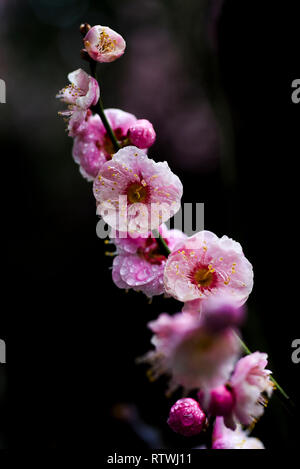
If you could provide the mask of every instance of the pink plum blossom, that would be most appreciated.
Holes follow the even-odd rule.
[[[154,380],[164,373],[171,377],[170,392],[181,386],[187,391],[200,388],[205,392],[226,382],[229,378],[240,351],[240,345],[232,329],[227,329],[215,333],[206,329],[205,324],[195,316],[188,313],[179,313],[173,316],[166,314],[161,314],[157,320],[150,322],[148,326],[154,333],[152,340],[155,350],[151,351],[141,360],[150,363],[152,367],[151,372]]]
[[[128,130],[128,137],[132,145],[133,145],[141,149],[145,149],[150,147],[154,143],[156,138],[156,134],[152,125],[148,120],[144,119],[140,119],[135,122]]]
[[[149,297],[164,293],[163,274],[166,261],[165,255],[160,252],[160,247],[156,239],[151,232],[143,236],[133,237],[129,236],[122,238],[119,233],[115,233],[115,237],[111,239],[117,247],[117,255],[113,262],[112,278],[115,284],[120,288],[141,291]],[[186,237],[180,230],[170,230],[163,224],[159,229],[161,235],[171,251],[173,250],[180,241]]]
[[[179,400],[171,407],[169,417],[167,422],[171,429],[175,432],[187,437],[199,434],[207,425],[207,420],[205,414],[200,407],[198,402],[193,399],[189,398],[184,398]]]
[[[111,160],[105,163],[100,170],[98,175],[94,182],[94,194],[98,203],[97,212],[110,227],[122,232],[143,234],[158,228],[160,224],[172,217],[180,208],[180,203],[183,189],[179,178],[171,172],[167,162],[156,162],[148,157],[145,152],[133,146],[127,146],[116,153]]]
[[[75,137],[85,126],[85,121],[87,116],[87,112],[90,107],[97,104],[100,94],[99,86],[97,80],[89,75],[83,69],[78,69],[68,75],[70,83],[56,95],[60,99],[68,105],[68,110],[60,112],[59,114],[70,118],[68,126],[69,135]]]
[[[125,41],[122,36],[110,28],[106,26],[95,25],[87,33],[83,40],[85,48],[89,55],[92,59],[98,62],[111,62],[122,56],[125,50],[126,46]]]
[[[165,270],[164,280],[166,292],[180,301],[186,302],[194,300],[204,300],[214,295],[225,295],[231,298],[231,302],[238,306],[240,306],[245,303],[253,287],[253,272],[251,264],[244,255],[240,244],[225,236],[219,238],[214,234],[208,231],[201,231],[183,242],[168,258]],[[199,308],[199,303],[195,302]]]
[[[247,431],[243,431],[240,425],[234,430],[228,429],[224,424],[222,417],[217,417],[214,426],[212,438],[213,442],[212,445],[212,449],[265,449],[264,445],[259,439],[252,437],[248,437],[249,433]]]
[[[235,403],[230,414],[224,417],[225,426],[234,430],[237,422],[248,426],[257,421],[261,416],[267,403],[267,397],[269,398],[273,391],[274,387],[270,377],[271,372],[266,369],[267,362],[267,354],[258,352],[255,352],[240,359],[236,365],[234,372],[229,382],[229,384],[235,397]]]

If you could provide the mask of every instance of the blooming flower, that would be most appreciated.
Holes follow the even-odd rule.
[[[89,30],[84,38],[84,44],[85,48],[89,55],[92,59],[98,62],[111,62],[115,60],[120,57],[124,53],[126,45],[125,41],[122,36],[110,28],[106,26],[96,25]]]
[[[132,288],[135,290],[141,291],[150,297],[164,293],[163,276],[164,268],[166,261],[165,255],[160,251],[160,247],[156,239],[151,232],[143,236],[134,237],[128,236],[121,238],[118,232],[112,240],[116,244],[118,254],[114,259],[113,264],[112,277],[115,284],[120,288],[128,289]],[[159,229],[161,235],[171,251],[172,251],[179,242],[187,236],[179,230],[170,230],[163,224]]]
[[[83,69],[78,69],[68,75],[68,78],[71,84],[68,85],[58,93],[56,97],[68,104],[68,110],[59,113],[61,115],[70,117],[68,128],[70,136],[76,136],[84,127],[84,123],[87,116],[87,110],[92,106],[97,104],[100,94],[99,86],[97,80],[90,76]]]
[[[186,302],[199,299],[203,300],[213,295],[225,295],[231,297],[231,301],[237,306],[242,305],[247,299],[253,287],[253,271],[251,265],[244,255],[240,244],[225,236],[219,238],[214,234],[208,231],[201,231],[183,242],[169,257],[166,266],[164,280],[166,292],[180,301]]]
[[[258,352],[255,352],[240,359],[236,365],[234,372],[229,383],[235,398],[235,402],[230,414],[224,417],[224,421],[226,426],[234,430],[236,427],[236,422],[246,425],[252,425],[263,414],[267,401],[267,397],[269,398],[273,391],[274,387],[270,377],[271,372],[265,369],[267,362],[267,354]]]
[[[182,193],[182,185],[178,177],[171,172],[167,162],[161,162],[157,163],[147,157],[146,153],[133,146],[129,146],[120,150],[114,155],[112,160],[103,165],[94,183],[94,194],[98,204],[97,212],[108,225],[121,232],[138,233],[145,233],[158,228],[160,224],[166,221],[179,210]]]
[[[189,398],[184,398],[179,400],[172,406],[167,423],[173,431],[187,437],[199,434],[205,428],[207,424],[207,420],[205,414],[200,407],[198,402],[193,399]]]
[[[264,444],[258,439],[253,437],[249,437],[247,432],[242,430],[241,425],[237,426],[235,431],[228,429],[224,424],[222,417],[217,417],[215,422],[214,427],[212,438],[213,440],[212,449],[265,449]]]
[[[186,391],[199,388],[206,391],[222,384],[228,380],[238,356],[240,348],[237,338],[231,329],[226,329],[217,333],[212,332],[205,327],[205,323],[189,313],[179,313],[173,316],[165,314],[160,315],[158,319],[149,323],[149,327],[155,334],[152,340],[155,350],[150,352],[140,360],[150,363],[152,367],[151,374],[154,380],[164,373],[171,375],[170,392],[182,385]]]

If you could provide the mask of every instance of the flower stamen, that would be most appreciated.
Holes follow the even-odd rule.
[[[127,195],[128,197],[129,203],[133,204],[134,203],[141,203],[146,202],[147,197],[148,193],[146,187],[142,185],[139,183],[134,183],[129,186],[129,187],[127,191]]]

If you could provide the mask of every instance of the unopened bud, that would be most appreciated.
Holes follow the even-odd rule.
[[[83,23],[81,24],[79,29],[82,36],[83,36],[84,38],[87,33],[91,28],[91,26],[87,23]]]
[[[154,142],[156,138],[156,134],[152,125],[148,120],[144,119],[140,119],[135,122],[128,130],[128,137],[132,144],[137,147],[141,149],[145,149],[150,147]]]
[[[207,427],[207,421],[205,413],[202,410],[198,402],[191,398],[184,398],[177,401],[172,407],[169,415],[168,424],[174,432],[178,433],[184,436],[191,436],[199,434],[203,430]]]
[[[226,416],[230,414],[235,404],[235,399],[236,401],[235,395],[233,391],[229,385],[223,385],[214,389],[210,392],[209,413],[215,416]]]

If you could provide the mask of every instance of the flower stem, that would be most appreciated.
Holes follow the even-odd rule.
[[[284,390],[278,383],[273,376],[270,376],[271,381],[273,382],[276,388],[292,405],[294,405],[287,393]],[[248,354],[248,355],[252,353],[250,350],[241,338],[236,332],[235,334],[241,345],[246,354]]]
[[[158,230],[153,230],[153,234],[155,237],[162,251],[167,258],[171,252],[167,244],[161,235]]]
[[[113,130],[112,129],[106,117],[104,110],[102,100],[100,95],[98,102],[94,107],[95,113],[96,111],[99,115],[107,132],[108,135],[112,142],[114,149],[116,152],[121,148]],[[98,82],[97,75],[97,63],[93,61],[90,61],[90,68],[92,77],[96,79]]]

